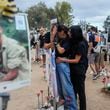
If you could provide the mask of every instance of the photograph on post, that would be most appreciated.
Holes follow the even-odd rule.
[[[30,56],[30,52],[29,35],[28,24],[27,19],[27,15],[22,13],[22,14],[19,13],[15,15],[14,19],[3,16],[0,17],[0,92],[4,92],[15,89],[25,86],[30,84],[30,73],[31,69]]]

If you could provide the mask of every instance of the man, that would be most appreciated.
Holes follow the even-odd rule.
[[[100,42],[98,42],[97,46],[101,47],[100,48],[100,51],[99,56],[97,60],[98,70],[99,68],[99,72],[101,75],[101,72],[106,71],[105,68],[104,56],[107,50],[106,47],[105,43],[106,45],[105,39],[102,33],[98,35],[100,35]]]
[[[39,38],[40,44],[40,51],[43,61],[43,65],[40,67],[45,67],[46,59],[46,55],[44,47],[45,37],[45,29],[42,27],[40,30],[40,34]]]
[[[97,46],[98,42],[97,42],[95,37],[97,36],[97,29],[95,27],[91,27],[90,31],[88,32],[89,40],[89,54],[88,58],[89,56],[89,61],[90,67],[93,72],[93,80],[98,79],[96,78],[100,75],[98,74],[99,72],[99,66],[98,62],[99,54],[95,52],[94,53],[94,48]]]
[[[0,27],[0,82],[9,81],[18,81],[27,80],[29,76],[28,77],[29,73],[29,66],[28,62],[25,48],[23,46],[19,46],[21,45],[16,41],[7,37],[3,34],[3,30],[1,26]]]

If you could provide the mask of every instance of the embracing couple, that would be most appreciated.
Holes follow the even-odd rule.
[[[54,48],[56,53],[56,71],[58,90],[60,98],[59,101],[63,99],[64,101],[64,106],[65,110],[78,110],[77,103],[77,95],[79,96],[79,100],[80,110],[86,110],[86,100],[85,89],[85,85],[86,71],[88,67],[88,61],[87,57],[88,51],[88,44],[84,37],[83,38],[82,28],[81,30],[80,26],[73,26],[69,28],[68,28],[64,25],[57,25],[59,26],[53,25],[49,37],[49,33],[48,32],[46,37],[45,35],[45,43],[44,47],[48,49],[49,48]]]

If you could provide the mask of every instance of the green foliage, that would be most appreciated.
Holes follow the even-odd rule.
[[[45,3],[41,2],[40,2],[36,5],[31,7],[26,11],[28,14],[28,18],[30,26],[30,28],[31,28],[35,27],[33,28],[42,27],[40,26],[48,27],[49,29],[50,25],[50,20],[53,18],[57,17],[59,22],[70,26],[71,25],[73,21],[72,22],[73,16],[69,14],[73,13],[71,12],[73,11],[71,6],[68,2],[62,1],[64,2],[57,2],[55,6],[56,7],[50,8],[48,8]]]
[[[110,15],[108,16],[107,16],[106,20],[104,22],[104,26],[103,26],[106,32],[107,30],[110,26]]]
[[[73,21],[72,22],[73,16],[74,15],[70,15],[72,12],[73,11],[71,6],[68,2],[62,1],[64,2],[57,2],[55,7],[55,11],[57,15],[59,22],[60,22],[69,26],[71,25]]]
[[[46,4],[41,2],[36,5],[32,7],[27,10],[29,23],[31,28],[33,27],[40,26],[46,26],[49,21],[48,22],[47,13],[48,10],[46,5],[44,5]]]

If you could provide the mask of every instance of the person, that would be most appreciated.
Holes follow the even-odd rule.
[[[72,85],[72,83],[70,77],[70,72],[69,63],[65,62],[60,62],[62,63],[56,63],[56,72],[58,84],[58,89],[60,98],[65,100],[65,109],[72,110],[77,110],[77,106],[75,98],[74,89]],[[57,43],[59,43],[56,46],[56,58],[59,57],[64,58],[68,58],[69,56],[69,52],[70,46],[69,42],[68,29],[67,27],[63,25],[59,25],[58,28],[57,32],[58,34],[58,39],[59,39]]]
[[[45,29],[42,27],[40,30],[40,34],[39,38],[40,44],[40,51],[43,61],[43,65],[40,67],[45,67],[46,61],[46,54],[44,46],[45,36]]]
[[[29,64],[28,62],[26,49],[22,46],[15,40],[7,37],[3,34],[3,29],[0,25],[0,82],[11,81],[20,81],[27,80],[29,77]]]
[[[97,31],[96,27],[91,27],[89,34],[88,32],[89,40],[89,44],[88,42],[89,46],[89,51],[88,52],[89,56],[88,54],[89,63],[90,67],[93,72],[93,80],[96,80],[99,76],[98,72],[99,74],[99,66],[98,61],[99,57],[99,53],[95,52],[94,49],[100,41],[97,40],[99,40],[99,36],[97,35]]]
[[[31,53],[32,57],[31,55],[32,58],[31,58],[34,63],[36,59],[36,48],[35,50],[37,43],[36,45],[34,33],[31,33],[30,36],[30,41],[31,49]]]
[[[65,104],[64,102],[64,109],[67,110],[65,109],[72,110],[77,110],[77,105],[74,92],[74,89],[71,82],[70,75],[70,71],[69,64],[67,63],[63,63],[63,62],[61,63],[56,63],[56,71],[57,83],[59,98],[59,103],[61,103],[60,101],[64,100]],[[70,49],[69,43],[68,28],[66,26],[62,25],[58,25],[58,27],[54,26],[53,27],[52,31],[51,33],[47,33],[47,35],[45,47],[48,48],[53,48],[51,49],[55,48],[56,56],[55,54],[56,59],[58,57],[68,57],[69,55],[69,47]],[[56,36],[56,33],[58,35]],[[59,38],[55,38],[57,37],[58,37]],[[56,43],[57,40],[57,45]],[[54,41],[54,45],[53,43]],[[49,36],[50,35],[52,36]]]
[[[51,31],[46,33],[45,35],[45,39],[44,48],[46,49],[53,48],[55,43],[55,37],[57,32],[57,28],[54,24],[53,26],[52,24]]]
[[[56,70],[57,69],[53,70],[51,69],[54,69],[50,67],[51,64],[54,65],[54,68],[56,64],[55,63],[55,59],[52,59],[54,55],[55,58],[55,51],[54,47],[55,41],[54,36],[56,35],[57,29],[55,25],[52,25],[51,28],[50,32],[47,32],[45,35],[44,47],[46,51],[46,68],[45,75],[46,73],[45,77],[46,75],[46,80],[49,81],[50,77],[52,77],[54,76],[50,74],[50,71],[52,71],[52,73],[55,73],[54,75],[56,75]],[[54,79],[50,78],[55,81],[53,81],[51,82],[55,84],[56,83],[56,79]],[[55,87],[56,89],[57,87],[57,83]],[[53,77],[56,78],[56,77],[57,76]]]
[[[70,63],[71,79],[72,83],[74,87],[76,98],[77,100],[77,95],[79,96],[79,100],[80,110],[86,110],[86,102],[85,87],[85,83],[86,73],[88,66],[88,57],[87,59],[88,51],[88,44],[84,37],[83,36],[82,30],[81,30],[80,26],[73,26],[70,28],[70,32],[69,34],[71,37],[71,47],[69,59],[67,58],[63,58],[59,57],[57,58],[57,62],[59,62]]]
[[[99,57],[97,59],[97,63],[99,70],[99,76],[102,72],[106,71],[105,68],[104,56],[106,52],[107,49],[103,47],[105,47],[105,39],[102,33],[100,35],[100,42],[98,42],[97,46],[101,47],[100,48]]]
[[[36,44],[35,39],[34,33],[30,33],[30,42],[31,48],[34,48]]]

